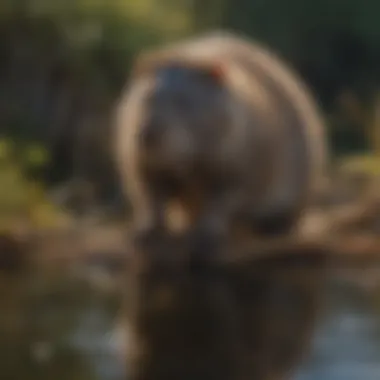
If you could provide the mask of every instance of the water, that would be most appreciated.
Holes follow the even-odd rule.
[[[123,369],[117,359],[117,350],[121,342],[115,323],[120,299],[120,294],[117,286],[111,287],[116,275],[109,273],[105,269],[93,267],[81,272],[64,273],[45,276],[41,273],[27,276],[0,276],[0,378],[6,380],[123,380]],[[355,281],[335,280],[329,283],[325,297],[323,311],[316,330],[311,354],[293,377],[297,380],[375,380],[380,378],[380,316],[377,309],[377,297],[379,286],[368,290]]]
[[[317,380],[321,379],[328,380],[375,380],[379,378],[380,374],[380,315],[376,309],[379,289],[367,289],[360,286],[360,281],[356,286],[342,281],[332,282],[325,297],[325,303],[322,317],[316,329],[311,356],[299,371],[296,380]]]

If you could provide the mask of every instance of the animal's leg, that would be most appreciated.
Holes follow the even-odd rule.
[[[228,236],[229,229],[231,218],[236,210],[236,206],[239,199],[238,194],[229,188],[213,194],[206,198],[201,212],[197,220],[190,233],[190,259],[191,265],[196,266],[200,264],[210,263],[221,253]]]
[[[300,214],[299,209],[295,209],[295,207],[285,202],[279,202],[271,205],[262,205],[254,208],[250,213],[248,222],[255,232],[267,236],[271,236],[290,233],[295,227]]]
[[[162,194],[151,191],[149,193],[149,197],[144,204],[136,208],[136,216],[134,224],[133,238],[137,248],[144,251],[150,251],[156,248],[162,241],[166,235],[165,210],[166,201]]]
[[[157,182],[144,177],[135,175],[135,180],[134,187],[130,189],[130,198],[132,203],[133,211],[132,240],[136,249],[147,253],[156,248],[162,241],[166,234],[166,230],[165,209],[168,197],[161,186]]]

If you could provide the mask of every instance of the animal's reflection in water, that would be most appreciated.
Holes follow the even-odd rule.
[[[215,267],[193,272],[167,266],[166,271],[153,265],[146,265],[142,271],[130,270],[131,285],[126,310],[131,329],[126,354],[126,363],[129,380],[165,380],[169,379],[200,380],[283,379],[290,375],[308,349],[318,307],[319,297],[323,286],[326,260],[324,253],[311,251],[282,253],[281,257],[260,259],[250,263],[244,263],[221,267]]]
[[[217,271],[206,273],[190,273],[178,271],[176,276],[153,270],[140,279],[135,286],[140,284],[141,293],[135,294],[148,309],[134,309],[141,315],[145,314],[145,323],[155,335],[166,343],[167,351],[161,354],[172,366],[169,355],[174,359],[183,358],[186,347],[190,360],[194,355],[196,344],[202,347],[197,357],[200,363],[211,363],[209,357],[214,358],[215,373],[229,352],[236,353],[227,363],[232,372],[246,364],[246,374],[241,369],[241,376],[256,372],[256,378],[274,376],[273,368],[280,372],[286,366],[291,367],[304,354],[307,359],[308,336],[313,330],[306,325],[311,324],[316,300],[307,296],[319,287],[323,272],[322,257],[309,251],[278,260],[272,259],[235,266],[229,271]],[[123,374],[117,362],[115,343],[110,335],[120,300],[119,287],[114,287],[115,293],[104,292],[103,287],[88,286],[67,274],[61,264],[54,262],[54,270],[27,270],[17,274],[14,270],[0,275],[0,380],[74,380],[111,380],[134,379]],[[327,316],[317,332],[315,351],[302,370],[300,380],[341,380],[375,380],[379,373],[379,320],[373,298],[378,290],[360,289],[359,276],[364,280],[368,279],[368,271],[363,271],[348,288],[339,278],[337,287],[328,286],[329,292],[323,294]],[[99,270],[109,275],[109,279],[119,277],[114,265],[106,265],[95,259],[82,274],[92,273],[89,280],[96,281]],[[160,316],[162,326],[149,325],[149,317],[153,312]],[[221,342],[236,342],[222,352],[211,349]],[[193,346],[187,344],[178,332],[195,341]],[[169,297],[159,290],[160,285],[169,290]],[[190,363],[183,360],[182,367],[185,372]],[[116,331],[116,343],[123,337]],[[269,340],[265,341],[268,331],[272,331]],[[154,304],[162,296],[162,304]],[[238,331],[239,338],[234,337],[233,331]],[[214,341],[215,334],[224,333]],[[244,352],[241,341],[248,347]],[[226,313],[218,315],[217,308]],[[157,368],[161,358],[157,354]],[[227,370],[221,378],[228,377]],[[311,315],[308,323],[305,315]],[[148,335],[145,343],[150,343]]]

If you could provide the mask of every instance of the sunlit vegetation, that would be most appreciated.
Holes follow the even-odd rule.
[[[326,112],[329,127],[332,132],[333,148],[339,156],[356,155],[343,163],[344,171],[363,171],[372,175],[380,172],[378,160],[367,153],[380,150],[379,127],[368,118],[368,110],[361,112],[358,103],[372,106],[378,86],[379,51],[378,46],[380,31],[378,20],[379,2],[375,0],[320,1],[282,0],[255,1],[247,0],[124,0],[2,0],[0,4],[0,93],[1,130],[7,138],[0,141],[0,221],[7,226],[9,220],[23,218],[37,224],[50,224],[58,212],[48,199],[47,179],[33,175],[50,162],[50,176],[54,185],[82,176],[98,184],[109,184],[110,159],[102,158],[112,150],[105,146],[110,134],[109,114],[127,78],[132,59],[141,49],[172,40],[207,29],[226,28],[237,30],[263,42],[285,57],[306,80]],[[345,99],[344,111],[338,109],[337,98]],[[347,93],[355,93],[354,101],[349,97],[343,95]]]
[[[19,146],[9,140],[3,139],[0,142],[0,230],[12,229],[13,225],[17,223],[29,224],[39,227],[50,226],[62,222],[63,215],[62,211],[57,209],[47,198],[46,192],[43,184],[34,180],[32,176],[28,176],[28,172],[41,168],[47,162],[48,158],[46,151],[41,147],[37,145]]]

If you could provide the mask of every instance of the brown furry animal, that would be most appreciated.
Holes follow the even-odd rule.
[[[248,263],[220,267],[212,266],[201,272],[191,272],[184,266],[167,263],[164,271],[162,266],[147,265],[141,270],[132,267],[129,276],[128,296],[126,304],[124,325],[128,326],[125,350],[127,378],[131,380],[166,380],[170,379],[193,380],[280,380],[288,377],[307,353],[310,345],[323,288],[326,265],[326,255],[310,247],[298,252],[282,252],[281,257],[267,257]]]
[[[135,226],[141,238],[163,236],[159,231],[165,231],[167,208],[171,200],[176,200],[183,210],[192,231],[193,253],[204,252],[213,253],[235,221],[260,233],[275,234],[287,232],[294,227],[301,213],[312,201],[324,171],[326,159],[326,150],[323,124],[312,98],[298,77],[276,57],[265,49],[228,33],[211,33],[211,34],[142,54],[136,62],[128,89],[121,101],[117,125],[117,155],[119,169],[127,196],[132,203]]]

